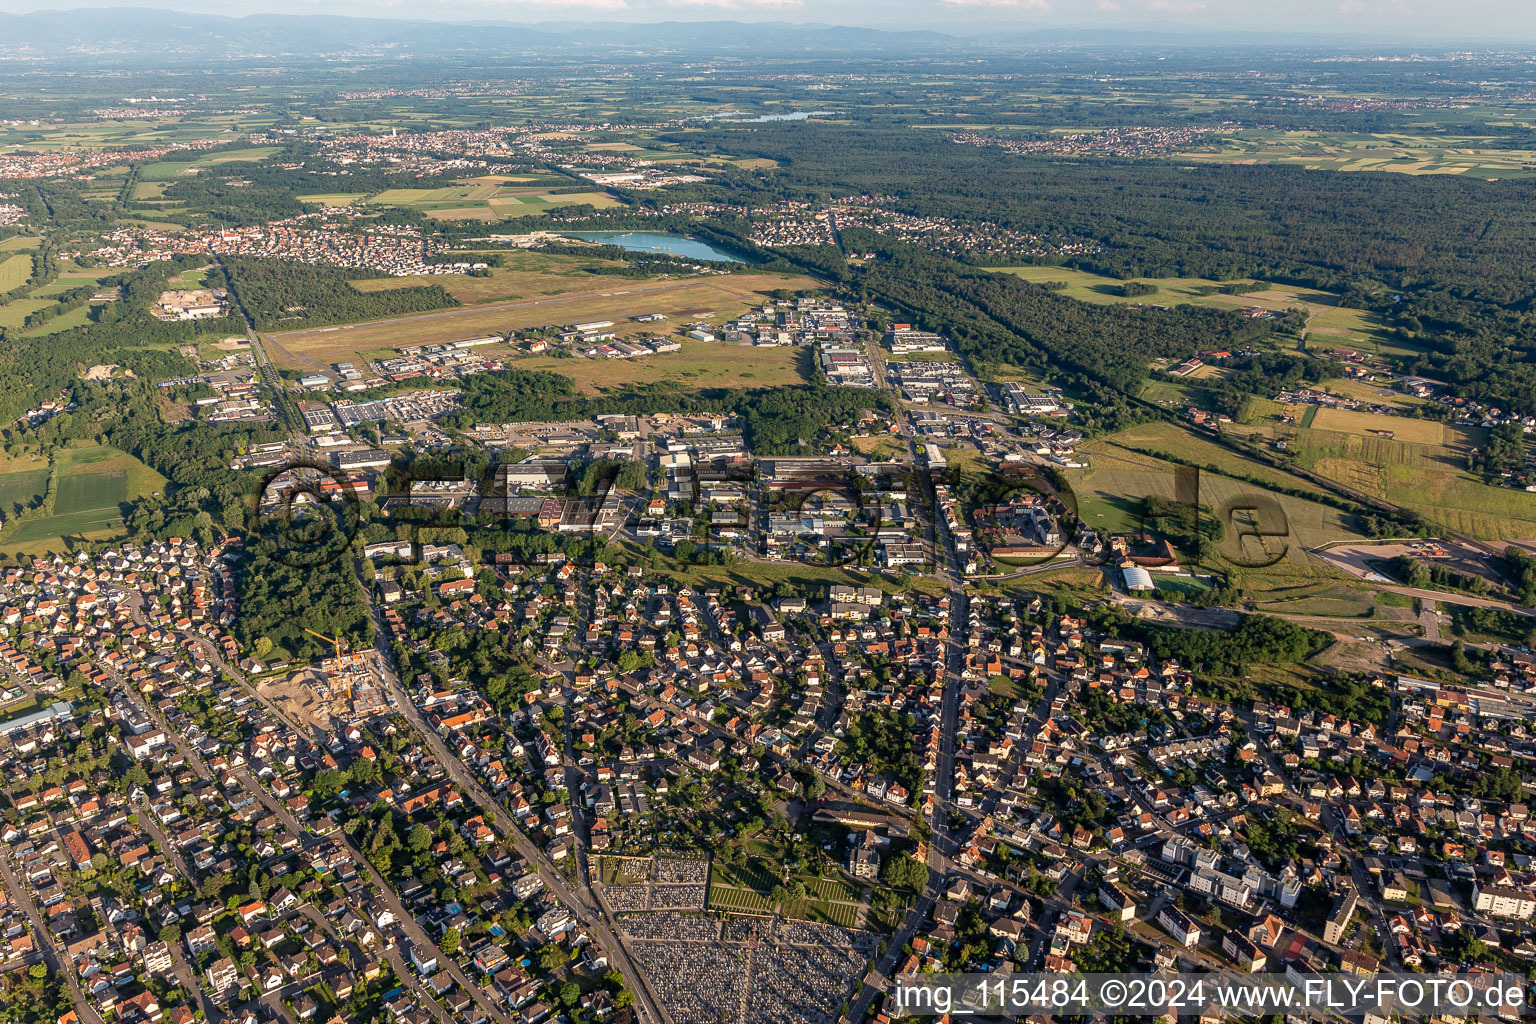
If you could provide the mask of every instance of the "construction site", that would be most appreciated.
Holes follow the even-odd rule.
[[[388,712],[388,700],[376,664],[376,652],[369,650],[361,652],[339,652],[321,660],[318,666],[301,669],[284,677],[260,679],[256,684],[260,695],[278,705],[285,713],[306,726],[328,733],[339,731],[344,724]]]

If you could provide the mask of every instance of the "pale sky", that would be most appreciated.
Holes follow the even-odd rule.
[[[323,14],[450,21],[491,19],[513,22],[759,20],[900,29],[921,27],[960,35],[1005,29],[1096,28],[1194,33],[1221,31],[1300,33],[1356,37],[1364,35],[1442,43],[1465,39],[1507,44],[1536,39],[1536,0],[226,0],[214,6],[198,0],[142,0],[132,5],[96,0],[0,0],[0,13],[127,6],[162,8],[239,16],[254,13]]]

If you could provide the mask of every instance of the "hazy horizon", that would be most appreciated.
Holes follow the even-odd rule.
[[[1536,7],[1513,0],[1429,0],[1285,0],[1261,6],[1242,0],[889,0],[877,4],[863,0],[465,0],[451,4],[434,0],[382,0],[373,4],[351,0],[232,0],[211,12],[206,5],[184,0],[131,4],[74,0],[43,6],[32,0],[0,0],[0,13],[21,15],[88,8],[121,9],[144,8],[236,17],[252,15],[328,15],[441,22],[494,21],[525,23],[768,21],[891,30],[933,30],[961,36],[1003,30],[1024,32],[1048,29],[1071,29],[1192,34],[1211,33],[1299,34],[1352,39],[1363,37],[1448,44],[1459,41],[1512,44],[1536,38]]]

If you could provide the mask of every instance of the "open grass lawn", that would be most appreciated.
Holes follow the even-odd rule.
[[[802,383],[808,379],[800,370],[802,349],[778,347],[767,348],[688,339],[683,341],[681,351],[630,359],[572,359],[541,357],[518,359],[515,364],[518,369],[548,370],[572,377],[584,391],[595,393],[634,384],[646,385],[664,383],[685,391],[708,387],[770,387]]]
[[[504,266],[493,268],[489,276],[447,275],[431,278],[429,283],[439,284],[462,303],[467,304],[540,298],[568,294],[611,290],[620,279],[587,272],[588,268],[611,267],[621,265],[614,261],[563,255],[516,252],[504,256]],[[415,277],[366,278],[350,283],[360,291],[368,292],[421,286],[423,279]]]
[[[1214,510],[1223,518],[1225,535],[1218,548],[1223,555],[1257,563],[1284,551],[1286,559],[1302,564],[1312,561],[1304,549],[1333,541],[1360,539],[1351,515],[1332,507],[1270,491],[1257,485],[1207,472],[1200,473],[1200,503]],[[1067,476],[1079,503],[1079,514],[1086,525],[1102,532],[1127,532],[1140,527],[1140,503],[1144,496],[1155,496],[1171,501],[1179,497],[1173,464],[1126,452],[1122,458],[1109,451],[1094,457],[1092,469],[1068,471]],[[1284,516],[1283,522],[1267,516],[1256,522],[1250,513],[1237,511],[1250,505],[1255,495],[1276,502]],[[1238,537],[1257,528],[1265,532],[1282,528],[1286,534],[1274,538]]]
[[[749,889],[758,890],[765,893],[771,890],[779,882],[776,877],[759,864],[750,861],[739,867],[723,864],[718,862],[713,865],[711,871],[711,887],[717,884],[739,889]]]
[[[1153,380],[1145,385],[1138,396],[1145,401],[1152,402],[1171,410],[1194,408],[1212,411],[1216,409],[1216,394],[1209,388],[1189,377],[1178,381]]]
[[[649,858],[624,858],[609,856],[599,857],[599,879],[602,884],[621,884],[642,881],[648,876],[650,864]]]
[[[1341,618],[1373,619],[1384,611],[1411,616],[1411,609],[1391,608],[1377,600],[1378,594],[1372,590],[1342,586],[1331,586],[1324,582],[1290,588],[1290,592],[1275,592],[1256,602],[1257,610],[1272,614],[1323,616]]]
[[[1339,306],[1337,295],[1314,289],[1275,284],[1262,291],[1241,295],[1199,294],[1199,289],[1217,286],[1223,282],[1200,278],[1135,278],[1156,288],[1155,293],[1131,298],[1120,294],[1121,280],[1070,268],[1041,266],[991,268],[1035,283],[1064,282],[1067,287],[1058,293],[1087,302],[1175,306],[1183,303],[1229,309],[1259,307],[1279,312],[1299,308],[1307,313],[1307,336],[1335,347],[1360,348],[1367,351],[1394,351],[1379,316],[1362,310]]]
[[[412,315],[347,327],[283,332],[267,336],[275,339],[273,358],[280,365],[301,368],[353,358],[365,352],[408,345],[437,343],[530,327],[605,319],[622,323],[639,314],[662,313],[672,317],[727,319],[763,302],[765,293],[775,289],[812,289],[819,286],[813,277],[766,274],[734,274],[640,282],[594,278],[591,291]],[[563,372],[574,372],[569,360],[561,360]]]
[[[768,898],[752,890],[732,888],[710,884],[706,904],[709,908],[750,913],[767,914],[772,911],[772,903]]]
[[[861,453],[872,457],[877,460],[888,460],[897,458],[905,453],[906,448],[900,439],[890,436],[873,435],[873,436],[853,438],[853,447]]]
[[[32,258],[24,253],[17,253],[9,256],[0,256],[0,292],[6,292],[22,286],[29,280],[32,270]]]
[[[255,147],[246,149],[205,155],[190,161],[163,161],[149,164],[140,169],[139,178],[141,182],[171,182],[188,175],[188,171],[200,171],[205,168],[236,162],[250,162],[264,159],[276,151],[276,147]]]
[[[18,235],[0,241],[0,253],[29,250],[37,247],[41,239],[35,236]]]
[[[14,330],[18,330],[22,328],[28,315],[36,311],[53,305],[53,301],[49,299],[22,298],[0,306],[0,326]]]
[[[785,900],[780,910],[785,917],[835,924],[844,927],[852,927],[858,916],[858,907],[850,904],[830,903],[809,899],[804,900]]]

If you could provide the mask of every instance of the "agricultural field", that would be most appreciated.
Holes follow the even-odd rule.
[[[24,332],[25,337],[39,337],[48,336],[84,326],[89,322],[90,306],[84,305],[71,310],[54,318],[39,326]]]
[[[60,451],[55,464],[55,494],[52,515],[26,521],[0,535],[0,548],[13,555],[67,549],[72,542],[108,539],[122,533],[124,504],[162,489],[166,479],[129,454],[107,446],[88,446]]]
[[[29,250],[38,247],[40,239],[34,236],[18,235],[0,241],[0,253],[15,252]]]
[[[17,330],[23,327],[26,317],[32,313],[45,308],[54,305],[53,300],[42,298],[21,298],[0,306],[0,327]]]
[[[29,298],[53,298],[64,292],[89,284],[97,284],[103,279],[122,272],[116,268],[82,269],[62,270],[55,280],[45,285],[31,289],[28,293]]]
[[[1536,494],[1516,489],[1489,485],[1466,471],[1466,446],[1480,435],[1454,427],[1446,427],[1449,443],[1423,444],[1388,438],[1307,427],[1294,429],[1287,435],[1297,464],[1362,492],[1413,510],[1435,525],[1485,540],[1508,540],[1536,538]],[[1391,418],[1389,422],[1423,423],[1437,427],[1442,425]]]
[[[32,271],[32,258],[23,252],[8,256],[0,256],[0,292],[6,292],[25,285],[29,279]]]
[[[295,196],[297,200],[307,204],[324,207],[341,207],[350,206],[360,201],[368,198],[368,193],[321,193]]]
[[[1209,148],[1177,153],[1177,159],[1230,164],[1285,164],[1315,170],[1391,172],[1410,174],[1463,174],[1491,179],[1536,177],[1536,150],[1503,148],[1498,145],[1502,138],[1487,136],[1419,136],[1403,134],[1369,134],[1248,129],[1224,136]]]
[[[1457,448],[1480,445],[1485,439],[1485,431],[1474,431],[1432,420],[1392,416],[1319,406],[1309,425],[1313,429],[1348,433],[1366,437],[1389,437],[1400,442],[1423,445],[1441,445]]]
[[[1093,459],[1093,465],[1098,466],[1101,459],[1124,461],[1128,449],[1142,456],[1155,456],[1162,454],[1239,478],[1250,477],[1286,488],[1299,488],[1320,493],[1320,488],[1301,478],[1247,458],[1176,424],[1163,421],[1151,421],[1091,442],[1081,449]]]
[[[635,315],[663,313],[672,319],[729,318],[765,301],[765,294],[776,289],[814,289],[819,283],[810,277],[767,274],[736,274],[646,282],[594,279],[592,291],[502,303],[488,303],[347,326],[268,334],[273,343],[271,355],[282,366],[305,369],[405,345],[441,343],[490,333],[598,319],[623,322]],[[568,361],[562,360],[563,373],[571,370]]]

